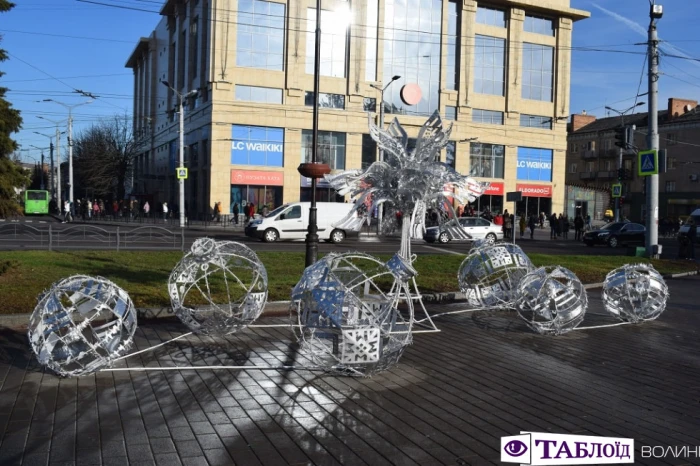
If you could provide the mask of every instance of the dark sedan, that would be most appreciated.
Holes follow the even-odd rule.
[[[584,234],[583,241],[586,245],[591,246],[598,244],[607,245],[614,248],[624,244],[644,244],[645,240],[645,234],[646,230],[644,226],[636,223],[620,222],[614,222],[606,225],[599,230],[591,231]]]

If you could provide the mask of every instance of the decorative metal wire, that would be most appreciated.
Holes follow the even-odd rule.
[[[588,304],[586,292],[582,284],[573,272],[561,266],[539,267],[522,278],[517,289],[517,299],[515,305],[517,312],[534,331],[543,334],[559,335],[570,331],[577,327],[583,320]]]
[[[636,264],[627,264],[608,273],[604,281],[602,292],[602,296],[604,307],[608,312],[624,322],[638,323],[643,321],[656,319],[664,312],[669,295],[668,288],[662,276],[650,264],[638,263]]]
[[[79,376],[89,374],[111,366],[114,361],[127,352],[133,341],[133,336],[137,326],[137,315],[131,300],[125,291],[110,281],[100,277],[76,275],[54,283],[50,289],[39,297],[39,301],[30,318],[28,333],[29,342],[40,363],[62,376]]]
[[[191,249],[175,267],[169,277],[168,288],[173,310],[183,323],[195,333],[214,336],[221,336],[240,330],[256,320],[263,311],[268,296],[268,282],[266,269],[255,253],[245,245],[230,241],[218,241],[208,238],[200,238],[194,242]]]

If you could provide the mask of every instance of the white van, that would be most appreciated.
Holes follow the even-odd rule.
[[[310,202],[297,202],[283,205],[270,212],[266,217],[253,220],[245,227],[245,236],[261,239],[266,242],[273,242],[279,239],[305,239],[308,231]],[[343,241],[349,233],[354,233],[360,230],[362,223],[359,218],[355,217],[341,226],[336,225],[349,214],[354,205],[350,203],[317,202],[317,222],[319,239],[339,243]]]

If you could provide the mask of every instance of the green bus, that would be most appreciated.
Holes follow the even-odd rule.
[[[26,190],[24,197],[24,210],[26,215],[35,214],[49,214],[49,192],[45,190]]]

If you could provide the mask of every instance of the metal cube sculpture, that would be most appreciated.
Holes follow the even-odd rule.
[[[195,333],[212,336],[221,336],[238,331],[255,321],[263,311],[268,296],[268,283],[266,269],[255,253],[245,245],[230,241],[218,241],[208,238],[200,238],[192,245],[191,249],[174,268],[169,278],[168,287],[173,312],[179,317],[181,321]]]
[[[493,244],[483,243],[472,249],[460,266],[458,273],[458,281],[460,289],[465,295],[470,307],[497,308],[512,307],[517,297],[517,288],[522,278],[535,268],[529,258],[519,246],[509,243],[499,243]]]
[[[412,342],[409,319],[405,319],[397,309],[398,297],[396,290],[397,277],[404,277],[411,269],[396,258],[390,267],[369,255],[358,253],[330,254],[306,269],[301,279],[292,292],[292,309],[296,314],[297,326],[297,336],[302,354],[327,371],[338,375],[370,376],[386,369],[397,363],[405,347]]]
[[[518,313],[531,329],[541,334],[559,335],[571,331],[583,321],[587,307],[587,295],[582,284],[573,272],[560,266],[541,267],[525,275],[520,282],[517,292],[516,309]]]
[[[133,336],[137,326],[137,315],[132,302],[126,291],[104,278],[79,275],[64,279],[52,285],[49,291],[42,295],[30,318],[28,333],[29,342],[39,362],[62,376],[80,376],[89,374],[111,366],[114,360],[127,352],[133,341]]]
[[[656,271],[652,265],[642,263],[625,265],[610,272],[606,277],[603,285],[602,296],[604,306],[607,311],[622,321],[636,323],[643,321],[655,319],[664,312],[669,295],[668,288],[662,276]]]

